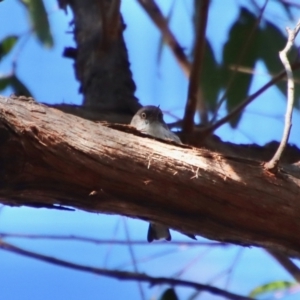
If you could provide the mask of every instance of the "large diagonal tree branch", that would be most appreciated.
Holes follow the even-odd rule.
[[[222,155],[205,150],[156,140],[141,134],[127,126],[116,126],[110,128],[102,124],[89,121],[70,115],[27,99],[20,100],[0,97],[0,198],[2,203],[15,206],[26,205],[36,206],[63,205],[94,212],[117,214],[164,223],[177,230],[201,235],[215,240],[231,242],[243,245],[255,245],[283,251],[290,255],[300,256],[300,242],[296,232],[300,231],[299,202],[300,171],[295,165],[292,171],[286,166],[277,177],[264,171],[259,161]]]

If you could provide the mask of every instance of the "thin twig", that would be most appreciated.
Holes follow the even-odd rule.
[[[300,8],[300,4],[295,1],[294,3],[294,1],[282,0],[282,2],[288,5]]]
[[[300,283],[300,270],[290,259],[290,258],[283,254],[277,251],[268,249],[269,250],[266,250],[272,257],[276,259],[287,272],[291,274],[298,283]]]
[[[61,240],[68,240],[86,242],[97,244],[112,244],[119,245],[128,246],[129,242],[124,240],[104,239],[100,239],[90,238],[82,236],[72,235],[48,235],[30,234],[8,233],[0,232],[0,238],[14,238],[37,239]],[[160,242],[156,242],[151,244],[151,246],[157,246],[155,245],[161,246],[162,244],[165,246],[172,246],[176,245],[181,246],[212,246],[223,247],[232,246],[231,244],[227,243],[214,242],[182,241],[171,241],[167,243],[162,241]],[[149,242],[145,241],[134,241],[134,240],[129,243],[133,245],[138,245],[145,246],[149,247]]]
[[[188,89],[188,97],[186,105],[185,110],[182,129],[184,133],[192,133],[194,126],[194,119],[197,103],[197,101],[201,101],[199,95],[200,95],[199,86],[201,72],[203,64],[203,58],[205,49],[206,39],[206,28],[208,16],[209,4],[210,0],[203,0],[198,6],[199,11],[198,15],[200,19],[196,30],[195,44],[193,53],[194,57]],[[201,106],[204,107],[204,104]]]
[[[243,252],[244,252],[244,248],[240,247],[239,247],[232,263],[230,267],[228,268],[227,273],[228,276],[227,277],[225,285],[225,286],[226,291],[229,287],[230,280],[232,279],[235,268],[240,259]]]
[[[112,243],[108,243],[108,246],[105,253],[103,261],[104,261],[103,266],[104,267],[108,266],[108,262],[114,247],[117,244]],[[73,239],[78,241],[94,243],[99,244],[102,244],[97,241],[101,241],[100,239],[96,239],[84,237],[76,236],[71,236],[71,240]],[[115,223],[112,234],[111,235],[111,241],[114,241],[118,233],[120,227],[121,217],[119,217]],[[61,235],[54,235],[54,239],[56,236],[61,237]]]
[[[25,46],[29,40],[32,35],[34,31],[33,29],[30,29],[30,31],[24,33],[23,36],[23,40],[19,43],[19,47],[18,47],[16,52],[13,58],[12,63],[12,73],[14,74],[16,73],[17,63],[18,60],[21,54],[22,53]]]
[[[195,265],[197,264],[195,263],[197,263],[199,259],[203,259],[207,254],[211,253],[212,248],[208,247],[194,259],[189,263],[191,263]],[[203,291],[195,291],[189,298],[190,300],[195,299],[197,298],[195,297],[199,297],[197,296]],[[185,269],[181,270],[179,275],[180,275],[187,269],[183,268]],[[211,283],[209,282],[206,284],[211,285]]]
[[[167,45],[169,46],[178,62],[186,76],[189,78],[190,74],[191,66],[182,48],[169,28],[168,23],[166,19],[163,15],[160,9],[154,0],[137,0],[140,4],[145,10],[149,16],[161,32],[163,38]]]
[[[255,99],[270,87],[277,83],[277,82],[285,77],[286,73],[285,71],[281,71],[279,74],[274,77],[267,83],[253,94],[249,96],[238,105],[227,115],[212,125],[203,130],[203,135],[208,135],[212,133],[218,128],[226,123],[232,118],[238,114],[248,105]],[[300,63],[297,63],[292,66],[292,70],[296,70],[300,68]]]
[[[168,256],[168,257],[173,254],[178,254],[179,249],[177,248],[175,249],[171,249],[160,251],[150,255],[146,255],[142,257],[140,257],[135,261],[140,264],[150,262],[152,262],[157,259],[161,259],[166,256]],[[132,263],[127,261],[124,262],[115,266],[115,269],[123,269],[128,267],[132,265]],[[190,249],[192,248],[187,248]]]
[[[225,289],[228,290],[229,281],[230,281],[233,271],[238,262],[243,251],[243,249],[242,247],[238,247],[238,250],[237,255],[235,255],[234,259],[231,265],[227,268],[214,276],[206,283],[211,284],[212,284],[226,276],[227,276],[227,279],[225,283]]]
[[[205,250],[200,253],[195,257],[187,263],[185,264],[183,268],[176,272],[171,276],[174,278],[179,278],[181,276],[191,268],[196,266],[197,262],[210,252],[211,252],[212,248],[208,247]]]
[[[110,270],[99,268],[86,266],[74,263],[48,256],[26,250],[0,240],[0,248],[7,251],[15,253],[42,261],[76,270],[109,277],[121,280],[133,280],[143,282],[147,282],[153,285],[168,284],[174,286],[178,285],[197,289],[209,292],[213,294],[222,296],[232,300],[252,300],[250,298],[232,293],[223,290],[218,288],[194,282],[163,277],[152,277],[143,273],[125,272],[127,271]]]
[[[300,30],[300,18],[294,30],[292,30],[288,27],[286,28],[288,35],[288,40],[286,45],[284,49],[279,52],[279,56],[285,69],[287,77],[287,107],[285,117],[285,122],[283,134],[280,144],[276,152],[270,161],[264,165],[265,169],[270,170],[268,171],[276,172],[279,161],[288,141],[292,124],[292,116],[294,101],[294,83],[293,72],[287,56],[288,53],[292,47],[295,39]]]
[[[125,232],[126,238],[128,243],[128,247],[132,263],[134,270],[135,273],[138,273],[138,267],[137,262],[135,256],[133,247],[131,243],[131,240],[128,227],[126,221],[125,217],[123,217],[123,221]],[[144,291],[142,285],[140,281],[137,282],[141,298],[141,299],[145,300],[146,299]]]
[[[254,70],[251,68],[249,68],[241,66],[236,67],[235,65],[228,65],[229,69],[234,70],[235,70],[236,68],[237,72],[244,74],[251,74],[256,76],[267,77],[267,76],[270,77],[270,76],[273,77],[277,74],[274,73],[261,71]],[[300,84],[300,79],[298,78],[294,78],[294,83],[299,84]],[[286,77],[281,80],[287,82],[287,79]],[[175,116],[172,117],[175,118]],[[295,61],[297,61],[296,59]]]

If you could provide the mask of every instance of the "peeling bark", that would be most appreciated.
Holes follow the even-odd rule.
[[[287,167],[276,177],[264,171],[259,161],[227,156],[201,149],[156,140],[139,133],[131,127],[123,125],[111,125],[112,128],[67,114],[25,98],[16,99],[0,97],[0,198],[2,203],[13,206],[29,205],[34,206],[62,205],[93,212],[125,215],[130,217],[161,222],[177,230],[204,236],[211,239],[239,244],[260,246],[282,251],[288,254],[300,257],[300,242],[298,236],[300,229],[299,204],[300,168],[295,165],[292,171]]]

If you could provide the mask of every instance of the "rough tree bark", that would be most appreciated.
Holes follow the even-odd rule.
[[[72,207],[89,211],[123,215],[147,220],[151,219],[165,224],[177,230],[193,233],[217,240],[231,242],[243,245],[255,245],[283,251],[289,255],[300,256],[300,242],[297,234],[300,230],[300,221],[299,214],[300,168],[296,166],[283,168],[281,173],[276,177],[264,171],[259,161],[227,156],[202,149],[155,140],[139,133],[128,126],[121,125],[110,128],[106,125],[85,120],[35,102],[26,98],[17,99],[0,97],[0,198],[2,203],[14,206],[26,205],[42,207],[50,207],[54,205]]]
[[[80,92],[84,95],[83,106],[90,116],[92,111],[102,112],[101,119],[113,122],[118,119],[119,123],[124,121],[129,123],[132,116],[141,106],[134,94],[136,87],[132,78],[126,45],[123,36],[123,31],[125,27],[120,11],[120,0],[99,0],[101,1],[89,0],[84,1],[78,0],[58,0],[60,7],[65,9],[69,4],[74,16],[73,20],[74,26],[74,37],[77,47],[75,48],[67,48],[64,55],[74,59],[74,70],[77,78],[80,82]],[[76,115],[75,111],[72,107],[68,110],[74,111]],[[66,105],[62,109],[69,109]]]

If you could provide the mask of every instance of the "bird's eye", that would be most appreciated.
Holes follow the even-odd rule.
[[[142,119],[146,119],[146,113],[144,111],[141,115],[141,117]]]

